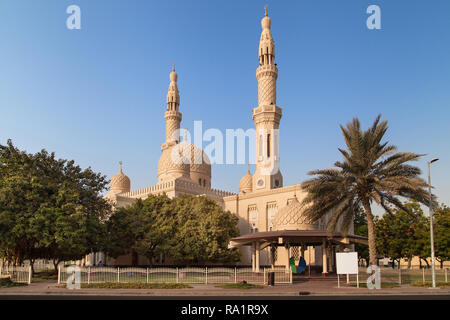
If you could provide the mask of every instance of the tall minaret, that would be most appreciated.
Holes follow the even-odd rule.
[[[267,190],[283,186],[283,179],[279,168],[278,131],[280,120],[282,116],[282,109],[276,105],[276,82],[278,75],[277,65],[275,63],[275,47],[271,31],[271,20],[267,14],[267,5],[265,8],[265,16],[261,22],[262,30],[259,47],[259,66],[256,71],[256,76],[258,83],[258,107],[253,109],[253,118],[256,130],[256,170],[253,176],[253,181],[254,191],[261,190]]]
[[[173,63],[173,68],[170,74],[170,82],[168,91],[167,96],[167,111],[165,112],[166,130],[166,142],[162,146],[162,150],[167,148],[178,143],[179,141],[179,135],[180,123],[182,119],[182,115],[179,111],[180,97],[177,85],[177,74]]]

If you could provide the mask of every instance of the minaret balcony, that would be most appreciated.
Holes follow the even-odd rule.
[[[254,117],[260,114],[267,113],[274,113],[279,115],[281,119],[282,113],[282,109],[279,107],[273,104],[270,105],[264,105],[253,108],[253,117]]]
[[[262,77],[266,76],[275,77],[275,79],[277,78],[278,74],[278,69],[276,65],[272,64],[267,64],[265,65],[260,65],[257,69],[256,74],[256,78],[259,79]]]
[[[181,122],[182,115],[179,111],[173,110],[169,110],[165,112],[165,119],[179,119]]]

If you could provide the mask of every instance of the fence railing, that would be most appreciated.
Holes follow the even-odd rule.
[[[261,269],[258,273],[249,268],[227,268],[209,267],[201,268],[197,267],[177,268],[166,268],[162,267],[148,268],[130,268],[94,267],[78,267],[70,269],[66,267],[60,266],[58,274],[58,283],[63,283],[67,282],[68,277],[75,272],[80,272],[81,283],[87,284],[94,283],[175,283],[198,284],[216,284],[239,283],[243,281],[254,284],[268,284],[268,272],[275,272],[274,276],[275,284],[283,284],[292,283],[292,276],[291,272],[284,269],[273,269],[267,268]]]
[[[381,283],[384,284],[400,285],[421,284],[428,284],[432,283],[432,272],[431,268],[413,269],[394,269],[387,267],[380,267]],[[449,267],[442,269],[435,269],[436,281],[437,283],[444,282],[448,282]],[[370,275],[366,272],[367,268],[359,268],[359,275],[358,273],[360,283],[366,283],[367,279]],[[356,275],[349,275],[349,281],[352,285],[357,283]]]
[[[29,266],[10,266],[0,265],[0,276],[9,276],[10,278],[13,282],[24,283],[30,284],[31,282],[31,267]]]

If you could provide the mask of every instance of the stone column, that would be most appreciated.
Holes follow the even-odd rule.
[[[327,260],[327,250],[326,239],[323,239],[322,244],[322,252],[323,258],[322,256],[323,262],[323,270],[322,275],[324,276],[328,273]]]
[[[255,271],[255,265],[256,255],[255,250],[256,252],[255,247],[255,243],[252,243],[251,249],[251,253],[252,267],[252,271]]]
[[[286,266],[286,270],[289,271],[290,265],[289,267],[290,252],[291,252],[290,247],[286,247],[286,252],[287,256],[286,261],[287,262]]]
[[[333,272],[334,264],[335,264],[334,257],[334,249],[332,245],[330,245],[329,248],[329,253],[330,263],[328,267],[329,267],[329,272]]]
[[[260,245],[257,241],[257,243],[255,243],[255,272],[259,272],[260,270]]]
[[[271,265],[272,269],[274,269],[275,263],[275,253],[277,249],[277,247],[273,248],[271,246],[270,251]]]

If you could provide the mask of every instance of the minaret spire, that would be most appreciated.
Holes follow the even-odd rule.
[[[257,156],[256,170],[253,176],[253,184],[256,189],[264,190],[282,187],[283,183],[283,179],[279,167],[278,138],[278,133],[279,125],[282,114],[282,109],[276,105],[276,82],[278,75],[278,69],[275,63],[275,46],[271,30],[271,20],[267,13],[267,4],[265,7],[265,14],[261,21],[262,28],[258,51],[259,65],[256,71],[256,76],[258,83],[258,107],[253,109],[253,118],[256,130],[256,142]]]
[[[170,146],[179,142],[179,135],[180,123],[182,119],[182,115],[179,111],[180,97],[177,85],[177,79],[178,77],[175,71],[175,62],[172,65],[172,71],[170,74],[170,82],[167,95],[167,109],[165,113],[166,129],[166,142],[162,146],[162,150]]]

